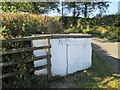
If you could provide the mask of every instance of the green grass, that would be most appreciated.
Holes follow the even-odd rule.
[[[51,80],[51,86],[56,87],[71,88],[118,88],[118,81],[120,80],[119,77],[120,75],[116,74],[114,74],[114,73],[110,67],[106,65],[106,63],[102,60],[98,54],[93,51],[92,60],[92,67],[86,70],[81,71],[74,73],[73,74],[62,77],[60,77],[56,78],[56,77]]]
[[[50,88],[48,87],[57,88],[118,88],[118,81],[120,81],[120,75],[118,74],[114,74],[114,73],[110,67],[106,65],[106,63],[102,60],[98,54],[93,51],[92,58],[92,67],[89,68],[89,69],[81,71],[79,71],[75,73],[61,77],[60,76],[56,76],[48,79],[46,76],[33,76],[29,77],[30,80],[26,79],[28,80],[22,81],[20,79],[20,82],[16,81],[14,80],[16,79],[13,79],[14,81],[16,83],[12,84],[10,83],[14,82],[11,80],[6,84],[8,85],[4,87],[23,88],[21,87],[28,88]]]

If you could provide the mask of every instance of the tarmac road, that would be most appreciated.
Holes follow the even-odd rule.
[[[111,40],[106,40],[99,38],[93,38],[92,41],[92,46],[95,51],[100,54],[100,55],[105,61],[108,65],[112,67],[115,72],[116,73],[120,73],[120,57],[119,53],[120,55],[120,50],[119,45],[120,47],[120,42],[110,41]]]

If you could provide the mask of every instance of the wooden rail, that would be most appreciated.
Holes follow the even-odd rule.
[[[42,55],[44,56],[40,56],[33,58],[35,59],[29,59],[22,61],[22,63],[26,63],[33,62],[33,61],[45,59],[50,58],[51,57],[47,55]],[[14,65],[19,64],[21,61],[16,60],[15,62],[8,62],[0,63],[0,67],[4,67]]]
[[[8,54],[21,52],[30,51],[36,50],[39,49],[43,49],[50,48],[50,45],[45,46],[35,47],[20,48],[18,49],[13,49],[5,51],[2,51],[2,53],[0,53],[0,55]]]
[[[13,49],[2,51],[1,49],[0,54],[0,55],[4,55],[9,54],[23,52],[30,51],[32,52],[33,50],[46,49],[47,55],[37,57],[33,58],[32,58],[25,60],[19,61],[21,60],[17,60],[14,62],[6,62],[0,63],[0,67],[5,67],[15,65],[19,63],[24,63],[22,64],[26,63],[33,62],[37,60],[47,59],[47,65],[45,65],[37,67],[32,68],[31,71],[39,70],[42,69],[47,68],[47,73],[48,77],[51,77],[51,60],[50,55],[51,57],[50,53],[50,49],[51,47],[50,43],[50,39],[63,38],[89,38],[93,37],[91,35],[75,34],[48,34],[44,35],[38,35],[25,37],[17,38],[6,39],[2,39],[2,43],[1,41],[0,44],[3,43],[4,46],[4,43],[12,42],[16,42],[23,41],[21,42],[26,41],[30,41],[35,40],[46,39],[46,44],[45,46],[33,47],[27,47],[15,49]],[[17,75],[14,73],[16,72],[7,72],[9,73],[5,73],[1,75],[0,74],[0,78],[5,78]]]
[[[49,67],[47,69],[48,77],[51,77],[51,60],[48,56],[47,61]],[[50,39],[46,39],[46,45],[50,45]],[[50,48],[47,48],[46,51],[47,51],[47,55],[50,56]]]
[[[49,65],[42,65],[44,66],[39,66],[34,68],[34,70],[38,70],[43,69],[50,67]]]
[[[4,39],[2,39],[2,42],[6,43],[4,42],[13,42],[24,41],[28,41],[41,39],[45,39],[50,38],[48,39],[53,38],[51,39],[60,38],[91,38],[92,36],[93,35],[85,34],[46,34],[42,35],[37,35],[24,37],[18,38]]]
[[[46,49],[47,55],[39,56],[25,60],[19,60],[7,62],[0,63],[0,67],[4,67],[16,65],[20,63],[26,64],[32,62],[39,60],[46,59],[47,59],[47,65],[44,65],[36,67],[31,68],[30,72],[31,71],[33,71],[47,68],[47,71],[48,77],[51,77],[51,64],[50,57],[51,57],[50,53],[50,49],[51,47],[50,42],[49,40],[50,36],[38,36],[40,37],[36,36],[38,37],[28,37],[18,38],[8,39],[4,39],[3,38],[2,43],[12,42],[25,41],[37,40],[42,39],[46,39],[46,45],[37,47],[27,47],[14,49],[4,50],[6,51],[1,50],[0,53],[0,55],[3,55],[17,53],[31,51],[35,50]],[[2,73],[4,74],[0,75],[0,79],[3,78],[11,77],[16,75],[16,73],[14,72],[10,72],[6,73]]]
[[[10,77],[15,76],[17,74],[14,72],[10,72],[12,73],[8,73],[0,75],[0,79]]]

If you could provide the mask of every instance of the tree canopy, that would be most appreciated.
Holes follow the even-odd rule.
[[[2,2],[2,11],[5,12],[19,12],[17,11],[32,13],[36,14],[47,13],[51,10],[53,10],[57,8],[58,6],[59,5],[55,2]]]
[[[68,11],[71,12],[72,12],[72,16],[76,17],[80,17],[78,16],[83,15],[84,17],[88,17],[96,11],[100,11],[98,12],[101,13],[101,14],[106,12],[106,11],[109,6],[109,2],[97,2],[96,0],[92,0],[88,2],[65,2],[65,1],[61,3],[59,2],[2,2],[2,11],[5,12],[25,12],[37,14],[42,14],[47,13],[53,10],[57,10],[59,14],[60,12],[61,11],[62,13],[62,17],[65,11],[67,12],[66,15],[69,14]],[[60,4],[63,4],[61,5],[62,9],[60,10]]]
[[[67,5],[66,9],[70,9],[68,10],[72,12],[74,17],[76,16],[77,17],[81,15],[85,16],[83,17],[88,17],[96,11],[99,10],[99,13],[105,13],[107,9],[109,6],[109,2],[98,2],[95,0],[90,1],[92,2],[65,2],[66,7]]]

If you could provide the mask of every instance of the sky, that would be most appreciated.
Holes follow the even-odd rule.
[[[107,14],[108,13],[109,14],[114,14],[118,12],[118,2],[112,2],[109,7],[108,10]]]
[[[118,3],[120,0],[108,0],[111,1],[110,5],[106,13],[107,15],[112,14],[116,14],[118,11]],[[61,14],[57,13],[49,12],[49,14],[47,15],[52,16],[61,16]],[[97,11],[94,13],[99,13]],[[71,13],[68,14],[71,15]],[[113,1],[114,1],[114,2],[113,3]]]

